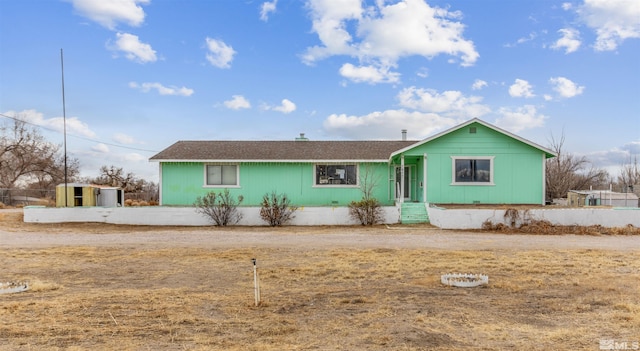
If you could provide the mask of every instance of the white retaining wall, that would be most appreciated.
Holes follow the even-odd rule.
[[[554,208],[552,209],[529,209],[526,218],[533,220],[544,220],[556,225],[578,225],[582,226],[599,225],[606,227],[623,227],[630,224],[636,227],[640,227],[640,208],[572,208],[562,209]],[[446,209],[435,207],[427,207],[429,218],[432,225],[445,229],[482,229],[482,223],[488,220],[494,224],[503,223],[509,225],[504,217],[505,209]],[[522,219],[516,222],[517,227],[522,224]],[[520,209],[520,215],[523,216],[524,212]]]
[[[90,207],[52,208],[33,206],[26,206],[24,210],[24,221],[30,223],[98,222],[114,224],[147,225],[203,226],[212,225],[208,218],[196,212],[194,207],[162,207],[158,206],[146,207]],[[351,219],[348,213],[348,207],[300,207],[295,213],[295,217],[287,225],[356,225],[360,223]],[[239,207],[238,210],[244,215],[238,225],[254,226],[263,226],[268,224],[259,217],[259,207]],[[397,207],[383,207],[385,223],[399,223],[399,213]]]
[[[118,207],[112,208],[98,207],[50,208],[27,205],[24,209],[24,221],[31,223],[95,222],[115,224],[144,225],[205,226],[212,224],[205,216],[197,213],[193,207]],[[608,208],[587,208],[565,209],[552,208],[554,209],[529,209],[527,219],[544,220],[556,225],[601,225],[605,227],[623,227],[629,224],[640,228],[640,209]],[[482,229],[482,223],[488,220],[494,224],[501,223],[507,224],[504,217],[505,209],[446,209],[435,207],[427,207],[431,224],[444,229]],[[351,219],[347,207],[300,207],[289,225],[358,225],[359,223]],[[237,209],[244,215],[239,225],[254,226],[263,226],[267,224],[259,216],[259,207],[242,207]],[[399,223],[399,212],[397,207],[383,207],[385,224]]]

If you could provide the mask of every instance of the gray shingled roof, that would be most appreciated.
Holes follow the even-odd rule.
[[[340,161],[347,160],[387,160],[393,152],[404,148],[418,141],[179,141],[149,159],[152,161],[246,161],[282,161],[333,160]]]

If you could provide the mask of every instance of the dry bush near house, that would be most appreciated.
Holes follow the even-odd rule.
[[[544,235],[560,235],[564,234],[587,235],[640,235],[640,229],[630,224],[624,227],[604,227],[600,225],[583,226],[575,225],[565,226],[555,225],[548,221],[544,220],[539,220],[532,218],[528,207],[509,207],[504,210],[503,218],[506,223],[494,223],[488,219],[482,223],[481,230],[486,231],[491,231],[503,233],[518,233]]]
[[[148,206],[149,206],[149,204],[148,202],[143,200],[138,200],[129,199],[125,200],[125,206],[133,207]]]
[[[576,226],[578,225],[564,226],[554,225],[548,221],[540,220],[531,220],[517,228],[501,223],[493,223],[488,220],[482,223],[482,231],[493,231],[501,233],[514,233],[538,235],[562,235],[566,234],[583,235],[640,235],[640,228],[634,226],[630,224],[624,227],[604,227],[599,225],[587,226]]]

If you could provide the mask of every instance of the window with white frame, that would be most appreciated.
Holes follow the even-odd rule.
[[[471,157],[467,156],[456,156],[452,158],[452,169],[453,175],[452,183],[460,185],[493,185],[493,156],[475,156]]]
[[[356,186],[358,178],[357,174],[358,168],[356,164],[315,164],[315,186]]]
[[[205,165],[205,186],[239,186],[238,177],[238,165]]]

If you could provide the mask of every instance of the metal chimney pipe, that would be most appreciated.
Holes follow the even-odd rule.
[[[402,141],[406,141],[407,139],[407,129],[403,129],[401,130],[402,134]]]

